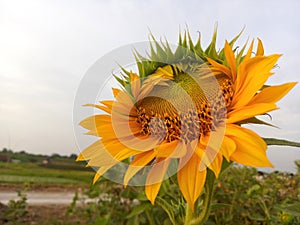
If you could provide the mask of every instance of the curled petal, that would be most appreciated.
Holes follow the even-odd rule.
[[[259,104],[255,104],[242,107],[234,110],[229,113],[228,113],[226,122],[229,123],[235,123],[246,119],[251,118],[255,116],[264,114],[273,110],[277,109],[277,107],[275,103],[257,103]]]
[[[249,106],[250,104],[265,103],[274,103],[278,101],[288,93],[297,83],[298,82],[291,82],[289,83],[288,83],[276,86],[272,86],[264,88],[261,92],[254,96],[250,102],[249,101]]]
[[[236,78],[236,60],[234,54],[234,53],[231,48],[231,47],[227,41],[226,40],[224,50],[226,58],[227,61],[231,70],[232,79],[235,80]]]
[[[267,57],[259,56],[255,57],[241,63],[238,69],[238,76],[235,85],[235,89],[236,91],[233,97],[233,108],[237,108],[248,104],[253,97],[261,88],[272,73],[270,71],[274,66],[277,61],[281,55],[275,54]]]
[[[178,183],[181,191],[185,199],[193,211],[194,209],[194,204],[200,195],[203,189],[205,183],[206,177],[206,169],[202,170],[200,170],[201,158],[194,152],[189,159],[184,158],[180,159],[179,166],[180,170],[179,170],[177,175],[178,179]]]
[[[156,157],[156,155],[154,151],[147,151],[147,152],[136,155],[133,160],[130,164],[125,174],[124,179],[124,186],[126,187],[129,181],[137,172],[143,168],[149,163]]]
[[[236,149],[234,153],[230,157],[231,160],[246,166],[261,167],[273,167],[272,163],[267,159],[266,152],[267,146],[263,139],[254,132],[250,130],[236,125],[231,124],[227,125],[226,136],[230,137],[236,144]]]
[[[170,159],[167,159],[159,158],[155,164],[151,168],[147,177],[145,188],[145,192],[147,197],[150,201],[153,205],[155,201],[155,199],[158,193],[164,177],[169,165],[170,161]]]

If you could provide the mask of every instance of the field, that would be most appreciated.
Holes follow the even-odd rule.
[[[91,181],[93,176],[93,171],[81,165],[81,170],[70,169],[70,164],[56,164],[47,165],[31,163],[8,163],[0,162],[0,168],[1,172],[0,177],[0,184],[6,183],[19,184],[26,183],[35,185],[40,184],[57,184],[55,185],[64,184],[68,185],[73,184],[83,185],[82,184],[88,185]]]
[[[0,204],[0,224],[8,225],[17,224],[28,224],[81,225],[167,225],[171,224],[167,214],[157,205],[153,207],[145,197],[143,187],[129,187],[125,189],[120,185],[101,178],[95,185],[91,185],[94,174],[93,170],[85,167],[84,163],[76,163],[73,157],[62,157],[54,156],[47,163],[43,163],[44,156],[28,157],[22,155],[24,162],[0,162],[0,191],[19,191],[19,199],[10,202],[7,206]],[[241,224],[254,225],[275,225],[279,224],[290,225],[300,225],[300,173],[294,174],[275,172],[268,174],[262,173],[252,168],[238,167],[233,165],[215,182],[213,209],[210,215],[208,225],[214,224],[219,225]],[[28,205],[25,190],[42,191],[74,191],[74,201],[69,205],[44,205],[40,206]],[[178,188],[174,183],[176,176],[163,183],[159,196],[171,203],[175,210],[175,217],[179,222],[184,207]],[[81,195],[78,195],[77,189],[81,189]],[[300,164],[298,163],[298,169],[300,172]]]

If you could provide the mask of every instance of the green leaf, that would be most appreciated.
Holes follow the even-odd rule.
[[[280,210],[290,214],[294,216],[300,216],[300,203],[294,203],[296,204],[292,204],[284,207],[280,206],[276,206],[276,208]]]
[[[129,215],[128,214],[126,218],[128,219],[135,216],[140,214],[147,210],[147,209],[151,208],[151,204],[147,203],[139,205],[138,205],[133,208]]]
[[[88,223],[91,225],[107,225],[109,221],[109,218],[99,218],[95,219],[92,223]]]
[[[249,215],[249,218],[254,221],[259,221],[263,222],[266,221],[266,218],[265,218],[258,214],[253,214],[255,215]]]
[[[169,217],[169,218],[173,225],[176,225],[177,224],[175,218],[175,216],[174,207],[162,198],[161,197],[157,197],[156,200],[157,205],[158,205],[163,208],[163,209],[167,214]]]
[[[249,197],[253,197],[253,195],[255,195],[261,188],[261,186],[257,184],[254,185],[248,189],[246,195]]]
[[[211,204],[211,210],[213,211],[221,208],[232,207],[232,204],[220,203],[215,203]]]
[[[300,147],[300,143],[299,142],[295,142],[281,139],[271,138],[263,138],[264,140],[267,144],[268,145],[272,145],[287,146],[296,147]]]

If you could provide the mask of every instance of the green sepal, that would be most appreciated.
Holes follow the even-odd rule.
[[[242,48],[239,52],[236,57],[236,60],[237,68],[242,61],[243,61],[244,56],[244,52],[248,43],[248,38],[245,44],[244,44]]]
[[[125,88],[127,86],[128,82],[127,80],[126,82],[126,79],[119,78],[118,76],[114,75],[113,74],[114,77],[121,85],[122,86]]]
[[[216,46],[217,32],[217,26],[215,26],[215,29],[213,35],[212,40],[210,44],[205,51],[206,55],[211,58],[215,60],[219,59],[218,58],[218,55],[216,50]]]
[[[263,139],[267,144],[268,145],[272,145],[287,146],[296,147],[300,147],[300,143],[299,142],[295,142],[281,139],[271,138],[263,138]]]
[[[152,33],[150,31],[150,52],[146,52],[146,57],[144,57],[135,50],[134,54],[138,69],[138,74],[141,78],[141,82],[156,71],[160,67],[168,65],[173,65],[180,68],[185,71],[193,72],[196,68],[207,62],[207,58],[210,58],[222,64],[227,65],[225,58],[224,47],[218,53],[216,49],[217,31],[217,26],[215,26],[211,41],[207,48],[204,51],[201,45],[201,41],[200,32],[197,40],[194,44],[189,32],[187,28],[183,34],[179,31],[178,41],[178,45],[176,49],[172,50],[166,39],[164,44],[162,41],[157,41]],[[129,74],[130,72],[121,67],[123,73],[123,77],[116,78],[119,83],[131,94],[129,89],[130,87],[130,83]],[[243,56],[246,45],[246,43],[242,49],[237,56],[237,65],[243,60]],[[236,42],[243,32],[244,27],[241,32],[232,39],[228,44],[232,47]]]
[[[265,125],[273,127],[278,128],[278,127],[274,125],[263,121],[255,117],[254,117],[244,120],[238,122],[239,125],[243,124],[247,124],[251,123],[252,124],[256,124]]]
[[[237,34],[229,43],[229,44],[231,47],[232,49],[234,45],[236,41],[237,41],[244,31],[245,27],[240,31],[241,32]],[[224,48],[220,51],[219,56],[219,58],[224,59],[225,59],[225,55]],[[241,51],[242,53],[240,54],[243,54],[243,52],[245,48],[247,43],[243,46],[243,47]]]

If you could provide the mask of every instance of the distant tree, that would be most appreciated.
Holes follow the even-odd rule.
[[[61,156],[59,154],[55,153],[54,152],[51,156],[51,158],[61,158]]]
[[[14,152],[10,149],[4,148],[2,149],[2,153],[9,153],[10,154]]]
[[[38,160],[35,158],[31,158],[28,160],[32,163],[36,163]]]
[[[68,157],[71,159],[76,159],[77,158],[77,154],[72,154]]]

